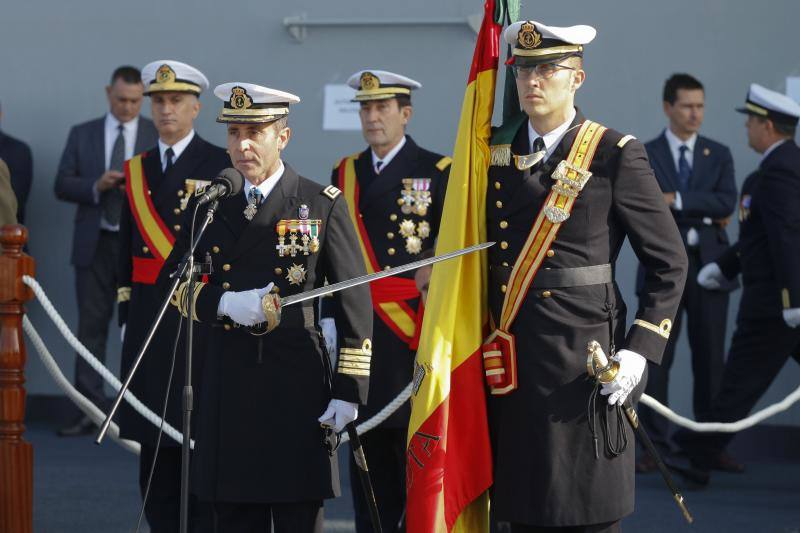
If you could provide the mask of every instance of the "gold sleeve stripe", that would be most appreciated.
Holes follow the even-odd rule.
[[[336,199],[341,193],[341,191],[336,187],[332,185],[328,185],[322,192],[323,194],[332,200]]]
[[[349,368],[351,369],[355,369],[370,370],[370,362],[365,363],[349,362],[344,361],[340,361],[338,365],[339,369]]]
[[[340,368],[338,373],[343,374],[361,376],[369,376],[370,374],[369,370],[364,370],[344,368]]]
[[[131,297],[131,287],[120,287],[117,291],[117,302],[119,303],[128,302]]]
[[[339,352],[341,356],[349,355],[362,356],[372,356],[371,345],[371,339],[364,339],[363,343],[361,348],[341,348]]]
[[[635,319],[633,324],[644,328],[657,334],[666,339],[669,339],[669,336],[672,325],[671,319],[665,319],[661,322],[659,326],[656,325],[641,319]]]
[[[622,148],[630,141],[636,139],[636,137],[632,135],[625,135],[625,136],[621,138],[619,142],[617,143],[617,147]]]
[[[783,308],[786,309],[790,309],[791,307],[790,296],[789,292],[787,288],[783,288],[781,292],[782,298]]]
[[[358,356],[346,354],[342,354],[338,360],[344,362],[365,363],[369,363],[371,360],[371,356]]]
[[[447,156],[443,156],[435,165],[438,170],[443,171],[449,166],[450,166],[452,162],[452,158]]]

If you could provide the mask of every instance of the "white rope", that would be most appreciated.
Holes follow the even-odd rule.
[[[23,316],[23,328],[38,353],[43,364],[56,383],[67,396],[94,422],[99,426],[105,419],[104,413],[87,398],[78,391],[73,386],[60,370],[57,363],[27,316]],[[140,451],[140,443],[120,438],[118,425],[112,422],[109,431],[109,435],[126,450],[138,455]]]
[[[115,375],[110,371],[77,339],[53,305],[38,282],[26,274],[22,279],[25,284],[31,288],[42,306],[59,331],[76,352],[96,371],[100,374],[107,383],[118,393],[122,385]],[[161,424],[163,419],[145,405],[132,393],[128,390],[123,397],[138,413],[158,428]],[[179,443],[183,443],[182,434],[164,420],[164,433]],[[79,399],[65,390],[68,396],[81,407]],[[55,369],[62,378],[64,377],[57,365]],[[88,399],[80,395],[85,400],[97,409]],[[106,417],[101,416],[100,422],[94,421],[100,424]],[[46,346],[42,342],[42,348],[47,351]],[[190,446],[194,449],[194,440]],[[91,417],[89,412],[84,411],[87,415]],[[70,386],[75,393],[80,394]],[[30,329],[35,332],[31,324]],[[42,356],[42,351],[37,349]],[[57,382],[60,380],[54,376]]]
[[[771,405],[741,420],[729,423],[711,422],[697,422],[677,414],[656,400],[647,395],[642,395],[640,402],[649,407],[675,424],[696,432],[714,432],[735,433],[754,426],[768,418],[787,410],[800,399],[800,386],[780,402]]]
[[[407,385],[405,389],[399,393],[397,397],[380,411],[368,420],[356,426],[357,435],[361,435],[369,430],[373,429],[384,421],[410,398],[413,382]],[[344,433],[341,440],[342,443],[349,441],[349,435]]]

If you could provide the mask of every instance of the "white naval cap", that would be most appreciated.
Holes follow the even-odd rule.
[[[299,103],[301,98],[293,94],[250,83],[240,82],[230,82],[216,86],[213,93],[223,101],[223,107],[217,118],[217,122],[230,123],[268,123],[279,119],[289,114],[289,105]]]
[[[362,101],[387,99],[394,98],[400,95],[410,96],[412,90],[420,89],[423,86],[418,82],[405,76],[390,72],[381,70],[362,70],[355,73],[348,79],[347,84],[352,88],[357,90],[355,98],[352,100],[358,102]]]
[[[750,85],[744,108],[738,108],[737,111],[744,113],[763,117],[784,124],[796,126],[800,117],[800,105],[793,99],[786,95],[766,88],[758,84],[754,83]]]
[[[504,32],[504,39],[512,48],[513,57],[509,63],[514,64],[532,64],[548,62],[570,56],[582,56],[584,45],[590,43],[595,37],[597,32],[592,26],[580,25],[565,27],[547,26],[536,21],[519,21],[509,26]]]
[[[144,94],[148,95],[158,92],[186,92],[198,95],[209,87],[209,82],[205,75],[197,69],[188,64],[173,60],[160,60],[146,64],[142,70],[142,79],[145,86]]]

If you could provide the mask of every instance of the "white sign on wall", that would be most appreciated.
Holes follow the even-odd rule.
[[[355,95],[355,90],[344,84],[325,84],[324,91],[323,130],[347,131],[360,130],[361,128],[359,117],[359,103],[351,101]]]

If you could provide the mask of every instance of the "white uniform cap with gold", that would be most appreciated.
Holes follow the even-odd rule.
[[[508,63],[518,65],[531,65],[550,62],[572,56],[582,56],[584,46],[592,41],[596,35],[596,29],[587,25],[580,25],[564,27],[547,26],[536,21],[519,21],[509,26],[504,32],[504,39],[512,48],[512,58]]]
[[[357,90],[356,95],[353,101],[357,102],[373,100],[380,100],[394,98],[401,95],[410,96],[412,91],[423,87],[419,82],[404,76],[390,72],[381,70],[362,70],[355,73],[348,79],[347,84],[352,88]]]
[[[232,82],[219,85],[214,89],[214,94],[224,102],[223,108],[217,118],[217,122],[226,123],[268,123],[279,119],[289,114],[289,105],[299,103],[300,98],[290,93],[269,88],[255,84],[240,82]]]
[[[175,60],[158,60],[145,65],[142,70],[142,80],[145,87],[144,94],[148,95],[158,92],[184,92],[198,95],[209,87],[209,81],[203,73],[190,65]]]
[[[779,123],[796,126],[800,117],[800,104],[787,95],[768,89],[756,83],[750,85],[744,108],[738,108],[737,111],[769,119]]]

